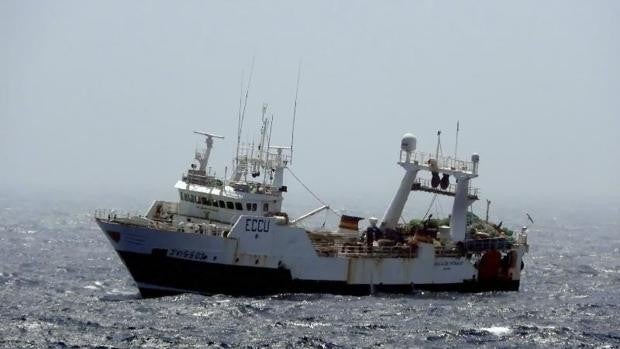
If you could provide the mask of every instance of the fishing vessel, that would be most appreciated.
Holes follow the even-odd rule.
[[[230,176],[217,177],[208,166],[215,140],[223,137],[207,132],[195,132],[205,138],[204,150],[196,151],[193,162],[175,186],[179,196],[178,201],[155,201],[144,215],[130,215],[104,210],[96,211],[95,220],[131,274],[142,296],[150,297],[189,292],[205,294],[259,295],[289,292],[312,292],[361,295],[379,292],[410,293],[419,290],[444,291],[518,291],[524,256],[528,249],[526,228],[513,235],[496,225],[496,234],[478,231],[468,210],[471,204],[478,199],[478,190],[470,185],[478,175],[480,156],[473,153],[468,160],[417,151],[417,138],[408,132],[401,138],[398,163],[405,173],[381,219],[341,215],[337,230],[307,229],[302,223],[310,217],[330,207],[326,204],[297,218],[290,218],[283,207],[283,198],[288,189],[284,182],[285,170],[289,169],[293,148],[270,146],[271,119],[266,117],[264,107],[259,142],[246,145],[238,144]],[[416,225],[398,223],[411,191],[447,196],[452,199],[451,215],[440,226],[429,219],[423,219]],[[365,222],[368,228],[360,229],[360,222]]]

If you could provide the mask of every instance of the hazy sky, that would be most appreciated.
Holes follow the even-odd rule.
[[[480,153],[480,178],[475,181],[486,197],[526,201],[587,200],[620,197],[620,1],[116,1],[0,1],[0,189],[33,193],[55,191],[78,196],[102,193],[174,198],[173,185],[192,159],[195,146],[203,140],[191,133],[197,129],[226,135],[226,140],[216,143],[212,163],[222,174],[233,153],[242,70],[246,77],[255,56],[254,77],[250,91],[244,139],[255,136],[262,103],[268,102],[276,120],[272,144],[288,145],[298,62],[303,61],[293,170],[323,198],[344,206],[349,199],[368,200],[385,207],[404,172],[396,165],[401,134],[413,131],[418,137],[419,150],[433,151],[438,128],[443,130],[443,149],[452,154],[456,121],[461,123],[460,154]],[[289,177],[290,196],[310,199]]]

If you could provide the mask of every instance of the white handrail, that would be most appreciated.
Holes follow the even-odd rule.
[[[456,171],[474,172],[474,163],[471,161],[457,159],[453,157],[447,156],[442,156],[436,157],[434,154],[422,152],[412,152],[410,156],[408,156],[407,152],[400,150],[400,162],[408,162],[412,163],[416,162],[422,164],[429,164],[431,160],[437,160],[437,167],[440,169],[447,169]]]

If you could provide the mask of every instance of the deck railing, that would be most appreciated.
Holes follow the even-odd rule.
[[[475,169],[474,163],[471,161],[467,161],[458,159],[448,156],[435,156],[435,154],[422,152],[412,152],[408,160],[407,153],[404,151],[400,151],[400,162],[416,162],[420,164],[429,164],[431,160],[437,160],[437,167],[440,169],[447,169],[455,171],[462,171],[467,172],[474,173]]]
[[[375,246],[371,247],[361,244],[343,244],[335,243],[322,242],[318,243],[313,243],[315,249],[320,256],[341,257],[355,257],[378,258],[413,258],[417,257],[417,250],[416,246],[407,245],[385,246]],[[435,248],[435,257],[448,257],[457,258],[463,256],[463,252],[456,248],[447,248],[443,246]]]
[[[139,214],[126,211],[120,211],[112,209],[96,209],[94,212],[94,216],[96,219],[113,221],[119,219],[127,219],[132,217],[139,216]]]
[[[135,212],[124,211],[120,211],[109,209],[98,209],[94,211],[94,216],[96,219],[112,223],[119,223],[132,225],[153,228],[160,229],[171,230],[171,225],[149,219],[142,215]]]
[[[516,243],[520,245],[527,245],[527,233],[519,233],[517,236]]]
[[[427,178],[416,178],[414,185],[413,190],[432,191],[440,194],[444,194],[454,196],[456,192],[456,184],[451,182],[446,189],[443,189],[439,186],[433,188],[431,184],[431,180]],[[468,197],[473,198],[479,198],[479,188],[468,186]]]
[[[489,239],[469,240],[465,240],[465,248],[467,251],[476,252],[485,251],[494,249],[497,250],[508,250],[512,248],[513,242],[505,238],[487,238]]]
[[[450,257],[454,258],[463,256],[462,252],[455,248],[447,248],[443,246],[439,247],[435,247],[435,256],[438,257]]]
[[[385,258],[415,258],[417,255],[417,248],[410,246],[405,246],[401,245],[397,246],[374,246],[370,247],[362,244],[350,244],[326,243],[313,243],[315,249],[320,256],[354,257]]]

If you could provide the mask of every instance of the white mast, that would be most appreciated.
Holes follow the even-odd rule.
[[[451,237],[453,241],[461,241],[465,240],[465,236],[467,225],[466,216],[468,207],[474,202],[468,197],[469,191],[469,185],[470,179],[477,177],[477,168],[479,161],[479,155],[475,153],[471,155],[472,165],[471,172],[455,171],[453,174],[457,181],[456,185],[456,189],[450,221],[450,225]]]
[[[454,158],[457,159],[458,144],[459,134],[459,122],[457,119],[456,136],[455,143]]]
[[[384,215],[380,227],[382,230],[389,229],[395,229],[401,215],[418,172],[418,168],[409,168],[405,167],[406,172],[396,193]],[[407,133],[402,137],[401,144],[401,152],[406,152],[406,162],[409,162],[413,153],[416,149],[417,143],[417,139],[413,134]]]
[[[273,175],[270,168],[269,163],[270,159],[269,158],[269,152],[271,139],[273,122],[273,117],[274,119],[273,113],[271,116],[271,120],[269,124],[269,133],[267,143],[266,153],[264,165],[264,172],[265,170],[264,176],[263,185],[266,184],[267,178],[267,174],[269,174],[271,181]]]
[[[222,139],[225,137],[217,135],[198,131],[194,131],[195,134],[199,134],[205,136],[206,148],[203,155],[196,151],[195,158],[199,163],[199,171],[206,171],[206,169],[210,155],[213,145],[213,139],[215,138]]]
[[[265,102],[262,107],[261,123],[262,123],[260,134],[260,140],[258,144],[258,159],[256,160],[253,159],[253,170],[252,177],[256,177],[260,175],[260,170],[262,166],[263,156],[264,151],[265,153],[265,147],[266,135],[267,129],[269,122],[268,118],[264,118],[266,113],[268,105]]]
[[[270,146],[271,149],[276,149],[276,155],[274,160],[275,168],[274,178],[272,184],[275,188],[281,189],[284,184],[284,170],[287,164],[286,160],[284,159],[283,150],[290,149],[289,147],[274,146]]]

